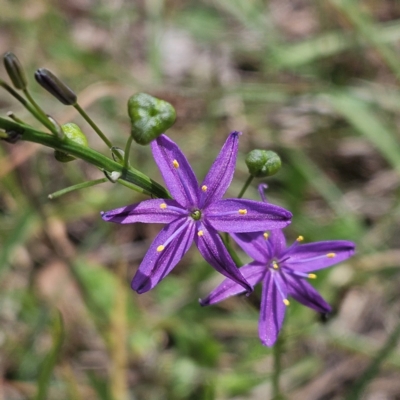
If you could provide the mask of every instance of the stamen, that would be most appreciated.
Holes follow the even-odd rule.
[[[284,302],[285,306],[289,306],[290,304],[289,300],[285,298],[284,300],[283,298],[283,304]]]
[[[332,258],[336,257],[336,254],[335,253],[329,253],[326,255],[328,258]]]
[[[200,237],[204,235],[204,231],[203,230],[199,230],[197,234],[198,234],[199,238]]]
[[[269,237],[269,233],[267,232],[266,231],[263,235],[263,237],[267,240]]]
[[[329,253],[322,255],[313,257],[301,259],[296,260],[295,263],[304,263],[320,259],[327,258],[332,258],[336,257],[336,253]]]
[[[173,163],[174,168],[178,169],[179,168],[179,164],[177,160],[175,159],[174,158]]]
[[[308,273],[308,278],[312,279],[316,279],[317,277],[317,275],[312,273],[310,273],[309,275]]]
[[[180,234],[183,230],[187,228],[190,222],[191,221],[187,220],[167,239],[161,246],[160,244],[157,248],[157,252],[159,252],[163,251],[168,244]]]
[[[295,240],[298,242],[302,242],[304,239],[304,237],[300,235],[301,236],[297,236],[299,237]]]
[[[275,262],[277,261],[273,261],[272,263],[272,267],[276,270],[280,269],[279,268],[279,265]]]
[[[206,192],[208,188],[207,187],[206,185],[203,185],[201,188],[202,191],[205,192]]]
[[[283,284],[284,283],[281,279],[278,273],[273,273],[273,277],[275,285],[278,291],[282,298],[283,303],[287,306],[291,303],[289,301],[286,297],[286,292],[285,294],[282,288],[281,283]]]
[[[161,203],[160,206],[161,209],[166,209],[167,208],[167,204],[165,203]]]
[[[246,215],[247,213],[247,209],[239,209],[238,211],[240,215]]]

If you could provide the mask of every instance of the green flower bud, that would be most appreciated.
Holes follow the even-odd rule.
[[[250,174],[255,177],[264,177],[271,176],[277,173],[281,167],[281,160],[279,156],[275,152],[267,150],[263,150],[255,149],[250,152],[246,157],[245,161],[248,168]]]
[[[138,144],[145,145],[149,144],[152,140],[156,139],[160,134],[164,132],[174,124],[176,118],[176,114],[175,110],[171,104],[165,101],[156,98],[150,95],[143,93],[138,93],[129,98],[128,104],[128,113],[131,120],[131,136]]]
[[[77,101],[77,97],[75,93],[65,84],[61,81],[50,71],[44,68],[39,68],[35,73],[35,78],[38,83],[45,89],[55,97],[62,103],[66,105],[75,105]]]
[[[76,124],[72,123],[68,123],[61,126],[62,130],[65,136],[63,140],[72,140],[75,144],[86,147],[88,146],[88,142],[86,137],[81,130]],[[55,149],[54,155],[56,159],[61,162],[69,162],[74,160],[76,158],[64,152]]]
[[[23,90],[27,87],[27,82],[26,77],[21,64],[17,57],[11,52],[7,52],[4,56],[4,59],[3,59],[6,70],[15,88]]]

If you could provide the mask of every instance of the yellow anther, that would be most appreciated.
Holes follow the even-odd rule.
[[[329,253],[326,255],[328,258],[332,258],[336,257],[336,254],[335,253]]]
[[[160,206],[161,209],[166,209],[167,208],[167,204],[165,203],[161,203]]]
[[[265,239],[268,239],[269,237],[268,231],[267,233],[266,231],[263,235]]]
[[[283,304],[284,302],[285,306],[289,306],[290,304],[289,300],[287,299],[283,299]]]
[[[165,247],[163,245],[159,245],[157,248],[157,252],[159,252],[163,251]]]
[[[308,273],[308,278],[312,279],[316,279],[317,277],[317,275],[312,273],[310,273],[309,275]]]
[[[238,211],[240,215],[246,215],[247,213],[247,209],[239,209],[239,211]]]
[[[298,242],[302,242],[304,239],[304,237],[300,235],[301,236],[297,236],[299,237],[295,240]]]
[[[279,270],[279,267],[277,263],[275,262],[274,261],[272,265],[273,267],[273,268],[277,270],[278,268]]]
[[[197,234],[198,234],[199,237],[203,236],[204,234],[203,230],[199,230]]]
[[[179,164],[177,160],[175,160],[177,159],[173,160],[173,165],[176,169],[179,168]]]
[[[201,188],[202,191],[205,192],[206,192],[208,188],[207,187],[206,185],[203,185]]]

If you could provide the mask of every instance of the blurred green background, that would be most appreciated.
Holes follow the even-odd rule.
[[[283,399],[400,399],[400,349],[398,345],[400,302],[400,135],[397,127],[400,121],[400,2],[393,0],[269,0],[102,0],[0,0],[0,52],[13,51],[24,65],[36,100],[58,121],[79,123],[93,148],[107,154],[105,146],[72,107],[62,106],[34,82],[33,73],[39,67],[47,67],[77,91],[80,103],[117,146],[124,147],[130,128],[125,103],[134,92],[144,91],[173,103],[179,119],[169,133],[187,156],[200,179],[204,176],[231,129],[243,131],[235,178],[227,194],[236,196],[247,177],[244,156],[254,148],[272,149],[280,154],[284,165],[277,175],[267,180],[269,200],[294,212],[293,224],[285,230],[290,241],[302,234],[306,241],[348,239],[357,242],[358,256],[319,274],[315,284],[335,310],[328,321],[292,301],[287,313],[282,338],[282,385]],[[257,333],[258,312],[240,297],[203,309],[197,304],[221,279],[193,248],[167,278],[151,292],[139,296],[130,290],[130,281],[159,226],[138,224],[123,226],[102,222],[99,212],[144,199],[123,186],[108,183],[68,194],[51,202],[46,196],[54,191],[90,179],[102,178],[102,172],[80,161],[62,165],[55,160],[51,150],[20,141],[16,144],[0,144],[0,400],[39,399],[157,400],[162,399],[270,399],[273,368],[273,351],[260,345]],[[130,163],[162,183],[148,147],[134,146]],[[4,91],[0,93],[1,116],[12,110],[22,119],[38,126],[19,104]],[[257,180],[245,195],[257,200]],[[3,67],[0,77],[8,81]]]

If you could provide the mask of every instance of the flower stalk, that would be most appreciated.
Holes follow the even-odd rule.
[[[131,167],[127,169],[117,162],[88,147],[81,146],[69,140],[59,140],[55,135],[50,135],[23,124],[19,124],[13,121],[0,117],[0,129],[21,133],[21,140],[38,143],[56,150],[72,155],[94,165],[102,170],[110,173],[115,171],[120,173],[121,175],[118,181],[123,181],[125,185],[130,184],[130,188],[142,193],[148,194],[158,198],[171,198],[169,193],[166,189],[143,173]]]

